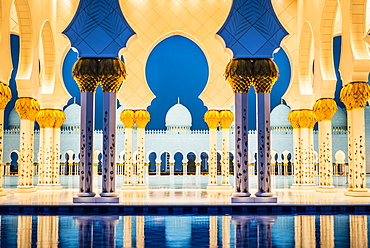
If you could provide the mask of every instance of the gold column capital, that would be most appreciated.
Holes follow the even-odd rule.
[[[117,93],[122,83],[126,76],[126,71],[124,63],[121,60],[117,58],[107,58],[105,59],[101,59],[99,63],[99,81],[102,87],[104,93],[105,92],[110,92]]]
[[[133,128],[133,127],[135,123],[135,111],[133,110],[126,109],[121,112],[120,117],[121,122],[123,123],[125,128]]]
[[[148,111],[146,110],[136,110],[135,113],[135,120],[137,128],[141,129],[145,129],[145,128],[147,124],[150,120],[150,115]]]
[[[365,82],[352,82],[343,87],[340,93],[340,100],[345,104],[347,111],[349,111],[355,109],[361,109],[365,108],[366,103],[370,98],[370,86]]]
[[[229,129],[231,125],[234,120],[234,114],[229,110],[221,110],[219,116],[220,120],[220,124],[223,130],[224,129]]]
[[[313,110],[305,109],[302,109],[298,110],[293,110],[289,113],[288,117],[288,121],[292,124],[293,129],[299,129],[304,128],[313,129],[315,124],[317,121],[316,115],[315,114]]]
[[[40,110],[40,106],[38,102],[34,99],[29,97],[22,97],[17,100],[15,104],[15,108],[19,115],[21,120],[26,120],[35,121],[35,119],[39,110]]]
[[[265,76],[258,76],[254,78],[254,88],[256,93],[271,93],[273,85],[274,85],[277,80],[277,77]]]
[[[232,88],[234,93],[248,93],[251,85],[252,85],[253,81],[252,66],[252,60],[246,59],[233,59],[227,64],[224,75],[226,80],[229,82]]]
[[[62,110],[54,109],[43,109],[39,111],[37,115],[36,120],[40,126],[40,128],[59,128],[61,127],[63,122],[66,120],[66,116],[64,112]]]
[[[205,113],[204,118],[204,120],[207,124],[210,130],[211,129],[217,129],[218,126],[220,121],[220,114],[218,110],[209,110]]]
[[[0,110],[4,110],[9,101],[11,100],[12,96],[11,90],[8,85],[4,84],[5,83],[0,82]]]
[[[318,123],[319,122],[324,121],[331,121],[333,116],[337,110],[337,105],[334,99],[330,98],[319,98],[315,103],[313,107],[313,110],[317,118]]]
[[[95,93],[99,82],[98,71],[99,67],[99,63],[98,59],[90,58],[79,58],[77,62],[73,65],[72,72],[73,77],[76,81],[80,89],[80,93],[85,92]]]

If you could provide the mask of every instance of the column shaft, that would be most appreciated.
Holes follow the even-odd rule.
[[[137,186],[141,186],[146,187],[146,185],[144,181],[144,176],[145,176],[144,172],[144,168],[145,148],[145,128],[138,128],[137,131],[137,144],[138,148],[137,153]]]
[[[211,129],[210,127],[209,132],[209,139],[210,137],[209,144],[210,149],[209,152],[209,186],[212,185],[212,186],[217,185],[217,130],[215,129]]]
[[[4,170],[6,175],[7,175],[7,172],[5,168],[6,167],[4,163],[3,165],[3,136],[4,130],[3,132],[4,120],[4,110],[2,109],[0,109],[0,196],[5,195],[7,194],[3,191],[2,182],[2,178],[4,174]]]
[[[301,159],[301,155],[300,136],[300,130],[298,129],[293,129],[293,136],[294,154],[294,184],[298,184],[296,185],[302,184],[302,176]]]
[[[132,128],[125,128],[125,143],[124,141],[125,147],[125,157],[124,162],[125,160],[124,175],[124,186],[131,186],[133,185],[132,180],[133,169],[132,164]]]
[[[258,142],[258,153],[257,157],[258,171],[258,193],[256,193],[256,196],[274,196],[271,192],[270,163],[271,159],[270,138],[270,93],[257,93],[257,120]]]
[[[54,188],[57,187],[61,187],[60,182],[60,141],[61,129],[59,128],[54,128],[53,131],[54,135],[53,144],[53,167],[52,173],[53,183]]]
[[[229,129],[222,129],[222,161],[221,165],[222,171],[222,180],[221,185],[224,186],[228,186],[230,185],[229,178],[229,172],[230,168],[229,163],[229,139]]]
[[[365,116],[364,109],[360,108],[352,110],[353,117],[352,124],[352,136],[353,158],[353,186],[352,190],[355,192],[363,192],[361,191],[367,192],[368,190],[366,187],[366,159],[365,128]]]
[[[235,188],[233,196],[250,196],[249,189],[248,166],[248,103],[248,97],[247,93],[235,93],[235,157],[235,168],[234,172],[235,184]]]
[[[21,120],[20,131],[20,155],[18,171],[19,174],[18,179],[18,184],[17,189],[29,189],[34,188],[33,183],[33,152],[34,130],[34,121],[26,120]]]
[[[92,192],[93,186],[93,142],[94,120],[94,108],[95,104],[94,99],[94,92],[81,92],[81,109],[80,144],[80,162],[79,166],[80,174],[80,187],[78,195],[80,197],[92,197],[96,195]]]
[[[349,185],[348,186],[348,190],[352,190],[354,186],[354,170],[353,151],[354,153],[353,146],[353,133],[352,135],[353,127],[353,111],[351,110],[347,110],[347,126],[348,146],[348,181]]]
[[[334,188],[332,182],[332,173],[333,175],[332,168],[332,125],[331,121],[322,121],[318,123],[319,131],[319,156],[320,161],[319,162],[320,166],[319,170],[320,182],[320,187],[328,188]]]
[[[116,149],[115,145],[116,133],[116,92],[104,92],[103,95],[103,158],[102,181],[102,192],[100,195],[103,197],[110,197],[119,195],[115,191],[116,157]]]
[[[313,171],[312,173],[313,168],[311,147],[310,140],[311,142],[310,133],[313,130],[306,128],[301,128],[300,130],[301,136],[300,140],[301,152],[302,172],[302,184],[309,185],[315,184],[313,182]]]
[[[42,186],[51,187],[53,183],[52,173],[53,167],[53,129],[51,128],[41,128],[40,131],[40,154],[39,173],[39,177],[38,186]]]

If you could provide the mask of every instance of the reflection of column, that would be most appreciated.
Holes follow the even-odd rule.
[[[209,128],[209,158],[208,162],[209,176],[209,182],[207,188],[211,188],[215,186],[217,186],[217,128],[219,124],[219,111],[215,110],[209,110],[205,113],[204,118],[204,120],[207,124]]]
[[[95,220],[90,216],[81,216],[79,217],[74,217],[72,218],[76,220],[78,228],[78,239],[79,247],[93,247],[93,228]]]
[[[31,98],[20,98],[16,101],[15,108],[20,116],[21,121],[20,130],[20,155],[18,171],[19,173],[17,190],[16,188],[15,192],[25,192],[34,191],[33,180],[33,166],[34,144],[34,122],[37,114],[40,108],[38,103],[35,99]]]
[[[39,177],[38,185],[37,186],[44,189],[50,189],[61,188],[59,181],[59,154],[60,132],[60,128],[62,124],[66,118],[64,112],[60,110],[50,109],[43,109],[38,112],[36,119],[39,124],[40,128],[40,140],[39,138],[40,147]],[[57,133],[58,137],[54,137]],[[55,139],[59,138],[59,142]]]
[[[209,225],[209,229],[210,243],[209,247],[212,248],[216,248],[218,247],[217,243],[218,243],[217,237],[218,238],[217,219],[218,217],[216,216],[210,216]]]
[[[125,130],[125,139],[124,143],[125,147],[124,150],[125,154],[125,158],[124,179],[124,183],[122,186],[122,188],[129,186],[129,187],[133,185],[132,180],[133,169],[132,164],[132,129],[135,123],[134,117],[135,115],[133,110],[123,110],[120,115],[120,119],[123,124],[124,124]]]
[[[43,248],[44,247],[58,247],[58,240],[59,238],[58,233],[59,225],[58,216],[38,216],[37,229],[37,247]]]
[[[330,190],[334,189],[332,176],[333,174],[332,167],[333,169],[332,160],[332,118],[335,113],[337,109],[337,106],[334,99],[327,99],[324,98],[317,100],[313,108],[315,114],[317,118],[319,130],[319,164],[320,166],[319,170],[320,184],[320,190]]]
[[[298,248],[308,248],[312,247],[312,248],[316,247],[315,226],[315,216],[296,216],[294,217],[295,221],[295,247]]]
[[[11,99],[12,97],[11,91],[9,87],[5,84],[1,82],[0,83],[0,196],[6,195],[6,192],[3,191],[2,182],[2,177],[4,174],[3,168],[5,171],[5,175],[9,175],[10,174],[10,170],[8,172],[8,168],[10,169],[10,166],[4,166],[2,156],[3,158],[3,142],[4,112],[6,106]]]
[[[235,247],[239,248],[245,247],[249,247],[249,236],[251,220],[250,217],[244,216],[232,216],[232,222],[235,228]]]
[[[294,110],[290,112],[288,118],[293,127],[294,143],[294,184],[292,185],[292,189],[310,189],[315,186],[314,180],[313,159],[313,128],[316,122],[316,116],[312,110],[300,109],[302,110]]]
[[[136,110],[135,113],[135,120],[137,128],[137,178],[137,182],[136,187],[144,189],[148,188],[147,187],[144,181],[145,174],[144,171],[145,148],[145,128],[147,124],[150,120],[150,115],[148,111],[146,110]]]
[[[136,246],[137,248],[141,248],[145,247],[145,235],[144,231],[145,225],[144,227],[145,223],[144,216],[137,216],[136,219]]]
[[[101,225],[102,236],[102,240],[105,248],[106,247],[115,248],[116,246],[116,226],[118,223],[119,217],[117,216],[98,216],[100,217],[96,217],[99,221]],[[94,244],[97,245],[99,244]]]
[[[255,91],[257,95],[257,121],[258,143],[258,149],[257,160],[256,162],[258,166],[258,191],[256,194],[257,197],[270,197],[274,195],[271,192],[271,186],[270,163],[271,159],[270,134],[270,93],[274,84],[278,78],[273,74],[270,76],[256,76],[254,81],[254,85]],[[277,70],[276,64],[271,60],[265,60],[270,62],[268,69],[273,66],[276,68],[275,71]],[[255,63],[259,62],[256,59]]]
[[[132,246],[132,216],[123,216],[123,221],[124,225],[123,230],[123,235],[124,241],[123,239],[124,248],[131,248]]]
[[[230,216],[222,216],[222,246],[223,248],[227,248],[230,247]]]
[[[234,115],[231,111],[227,110],[224,110],[220,111],[220,124],[222,128],[222,159],[221,157],[222,179],[221,186],[227,187],[231,188],[231,185],[229,181],[229,172],[230,168],[229,163],[230,163],[229,150],[229,137],[230,137],[229,133],[230,127],[232,123],[234,120]]]
[[[340,99],[346,106],[348,118],[348,148],[350,156],[349,157],[349,178],[350,184],[348,190],[344,195],[353,196],[370,196],[370,193],[366,187],[366,167],[365,122],[365,117],[364,110],[366,102],[370,99],[370,86],[365,82],[353,82],[348,84],[341,90]]]
[[[72,73],[80,89],[81,95],[81,111],[80,134],[80,161],[79,165],[80,177],[80,184],[78,197],[92,197],[96,195],[93,191],[93,147],[94,117],[94,110],[95,102],[94,97],[97,85],[98,85],[98,59],[80,58],[74,65]]]
[[[334,244],[334,216],[327,215],[324,215],[320,216],[320,243],[322,247],[335,247]]]
[[[368,247],[368,220],[367,222],[368,217],[365,215],[350,215],[350,246],[351,248],[364,247]]]
[[[257,247],[273,247],[272,242],[272,224],[273,226],[275,219],[276,221],[276,216],[255,216],[255,221],[257,225],[257,235],[258,233],[257,242]]]
[[[17,247],[23,248],[24,247],[31,247],[32,241],[32,216],[18,216],[17,238]]]
[[[123,62],[116,58],[106,58],[99,61],[99,79],[103,92],[103,151],[102,186],[102,192],[100,195],[103,197],[115,197],[119,194],[116,193],[116,145],[116,115],[117,93],[126,75],[125,67]]]

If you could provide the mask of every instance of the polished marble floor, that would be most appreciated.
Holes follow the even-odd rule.
[[[207,190],[208,176],[148,176],[147,180],[148,184],[148,190],[121,190],[121,186],[123,182],[123,176],[118,176],[116,182],[120,200],[119,204],[128,205],[207,205],[211,204],[218,205],[226,205],[231,204],[231,190],[222,189],[214,190]],[[351,197],[343,195],[346,188],[346,177],[339,176],[334,178],[334,184],[337,191],[333,193],[321,193],[314,190],[294,190],[290,189],[293,180],[293,176],[272,176],[272,188],[274,193],[278,200],[277,205],[283,205],[287,204],[292,205],[308,204],[319,205],[349,205],[370,204],[370,197]],[[17,177],[13,176],[5,176],[3,179],[3,186],[6,196],[0,197],[0,204],[5,205],[39,205],[43,204],[62,205],[68,205],[73,204],[73,197],[77,195],[79,180],[78,176],[61,176],[61,183],[63,187],[61,190],[38,190],[32,193],[14,193],[17,183]],[[94,192],[99,196],[101,185],[101,176],[96,176],[94,180]],[[257,192],[257,185],[256,176],[251,177],[250,191],[252,194]],[[33,179],[37,182],[37,176]],[[233,182],[232,176],[230,181]]]

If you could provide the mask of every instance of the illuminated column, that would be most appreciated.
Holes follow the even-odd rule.
[[[174,172],[175,162],[173,161],[169,161],[170,175],[170,176],[174,176]]]
[[[102,186],[102,192],[99,196],[106,197],[115,197],[119,195],[116,192],[116,152],[116,113],[117,93],[126,75],[125,67],[123,62],[116,58],[108,58],[104,59],[101,59],[99,63],[99,79],[103,92],[103,151]]]
[[[311,189],[316,186],[314,182],[313,157],[313,128],[316,122],[316,117],[313,111],[305,109],[299,110],[294,110],[289,113],[288,119],[293,126],[294,144],[294,184],[292,185],[292,189]]]
[[[132,179],[133,170],[132,163],[132,130],[135,123],[134,117],[135,115],[133,110],[123,110],[120,115],[120,119],[121,121],[124,125],[125,129],[125,138],[124,142],[125,148],[124,146],[125,157],[124,178],[124,184],[122,185],[122,189],[133,186]]]
[[[160,176],[161,170],[161,163],[156,163],[156,176]]]
[[[234,158],[235,162],[234,171],[234,176],[235,180],[234,191],[232,195],[232,202],[248,201],[250,200],[245,198],[250,196],[249,189],[248,160],[248,94],[250,87],[253,82],[252,61],[247,59],[232,59],[228,64],[225,70],[225,77],[233,89],[235,101],[235,126],[234,130],[235,136],[235,154]]]
[[[223,248],[227,248],[230,247],[230,216],[222,216],[222,246]],[[229,201],[229,198],[228,199]]]
[[[347,110],[348,130],[349,170],[349,188],[344,194],[350,196],[370,196],[370,193],[366,187],[366,155],[365,132],[365,117],[364,110],[366,102],[370,99],[370,86],[364,82],[352,82],[343,87],[340,94],[340,99],[345,105]]]
[[[231,185],[229,181],[229,173],[230,168],[229,164],[230,162],[229,151],[230,153],[229,144],[229,137],[230,137],[229,133],[230,127],[232,123],[234,120],[234,114],[229,110],[223,110],[221,111],[220,112],[220,123],[222,130],[222,154],[221,161],[222,175],[222,179],[221,186],[231,188]]]
[[[33,168],[34,146],[34,122],[38,112],[40,108],[39,104],[36,100],[32,98],[25,98],[20,98],[16,101],[15,108],[20,116],[21,123],[20,128],[20,155],[18,171],[19,171],[18,181],[18,185],[15,192],[19,193],[24,192],[31,192],[35,190],[33,184]]]
[[[2,182],[2,176],[4,173],[5,166],[3,164],[3,158],[2,160],[3,152],[3,145],[4,115],[4,111],[6,106],[11,99],[12,97],[11,91],[9,87],[5,84],[1,82],[0,83],[0,196],[6,195],[6,192],[3,191]],[[6,171],[5,174],[7,175],[11,172]],[[7,166],[5,167],[10,167],[8,166]]]
[[[38,216],[37,219],[38,219],[37,224],[37,247],[50,247],[54,248],[58,247],[58,238],[59,240],[58,231],[59,231],[58,224],[58,216]]]
[[[187,162],[183,162],[182,164],[183,170],[183,176],[187,176],[187,172],[188,168],[186,167],[188,167],[188,163]]]
[[[218,235],[217,220],[218,216],[210,216],[209,225],[209,231],[210,243],[209,247],[212,248],[216,248],[218,247],[217,242],[218,244]]]
[[[144,181],[145,174],[144,171],[145,148],[145,128],[147,124],[150,120],[150,115],[148,111],[146,110],[136,110],[135,113],[135,120],[137,128],[137,181],[136,188],[142,189],[146,189],[147,187]]]
[[[139,248],[144,248],[145,246],[145,232],[144,234],[145,227],[145,223],[144,216],[136,216],[136,247]]]
[[[209,128],[209,160],[208,164],[209,176],[209,183],[206,189],[210,189],[218,185],[217,182],[217,128],[219,124],[220,117],[219,116],[219,111],[215,110],[209,110],[205,113],[204,118],[204,120],[207,124]]]
[[[295,222],[294,227],[295,225],[295,247],[298,248],[312,248],[316,247],[315,226],[315,216],[295,216],[294,218]]]
[[[50,109],[44,109],[39,111],[37,115],[36,120],[39,124],[40,128],[40,137],[39,141],[40,145],[40,155],[39,176],[38,187],[45,189],[50,189],[61,188],[59,181],[59,154],[60,132],[60,128],[62,124],[66,118],[64,112],[60,110]]]
[[[332,152],[332,118],[335,113],[337,109],[337,106],[334,99],[327,99],[323,98],[316,101],[314,105],[313,110],[317,118],[319,131],[319,175],[320,181],[319,186],[321,192],[323,190],[327,192],[334,189],[332,175],[333,175]]]
[[[257,171],[258,183],[258,191],[256,194],[257,197],[270,197],[274,195],[271,191],[271,183],[270,166],[271,158],[270,121],[270,94],[273,86],[277,79],[277,67],[275,63],[269,59],[264,60],[256,60],[254,63],[254,67],[256,67],[258,63],[262,63],[261,66],[263,68],[267,68],[273,72],[270,76],[262,74],[261,75],[257,74],[254,79],[254,88],[257,95],[256,97],[257,99],[257,133],[258,137],[257,160],[256,160],[258,172]]]
[[[31,247],[32,241],[32,216],[18,216],[17,238],[17,247]]]
[[[94,112],[95,101],[94,99],[96,88],[98,84],[98,59],[80,58],[74,65],[72,73],[80,89],[81,95],[81,112],[80,135],[80,161],[79,165],[80,177],[80,184],[78,197],[93,197],[96,195],[93,191],[93,152],[94,147],[93,143],[94,123]]]
[[[123,225],[124,223],[123,230],[123,239],[124,248],[131,248],[132,246],[132,216],[123,216]]]
[[[350,246],[351,248],[364,247],[368,247],[368,219],[367,215],[351,215],[349,216],[350,220]]]

